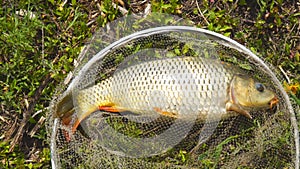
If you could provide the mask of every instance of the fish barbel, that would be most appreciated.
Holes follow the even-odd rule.
[[[279,101],[273,92],[265,87],[262,83],[257,82],[244,73],[241,69],[215,59],[209,59],[198,57],[177,57],[173,58],[167,58],[144,62],[129,66],[122,69],[117,69],[112,76],[90,87],[80,90],[75,93],[70,92],[63,97],[57,104],[56,116],[61,117],[64,124],[69,125],[73,113],[76,112],[77,118],[71,130],[75,131],[79,124],[84,119],[90,114],[98,110],[110,112],[117,112],[130,111],[139,114],[146,114],[157,113],[167,116],[177,118],[181,118],[196,117],[205,120],[209,113],[211,117],[222,118],[240,114],[252,119],[249,111],[253,109],[267,108],[273,106]]]

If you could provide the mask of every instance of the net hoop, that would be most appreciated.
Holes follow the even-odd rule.
[[[294,109],[288,95],[285,91],[278,78],[265,62],[257,56],[244,46],[233,40],[229,38],[218,33],[213,32],[208,30],[187,26],[162,26],[148,29],[136,32],[128,36],[122,38],[116,41],[105,48],[99,52],[84,65],[77,75],[70,84],[66,92],[71,91],[74,87],[78,83],[80,78],[89,70],[92,64],[100,60],[108,53],[112,50],[118,48],[118,47],[138,38],[145,37],[156,34],[166,33],[173,32],[187,32],[200,33],[205,35],[211,39],[215,40],[222,44],[222,45],[227,46],[245,54],[251,59],[262,67],[265,72],[273,81],[275,86],[283,96],[283,101],[288,110],[290,115],[290,119],[293,130],[295,146],[295,168],[299,168],[299,156],[300,158],[299,149],[299,131],[295,114],[298,109],[294,110]],[[52,168],[56,168],[57,164],[56,153],[56,144],[55,140],[57,132],[57,128],[59,124],[59,119],[54,119],[54,121],[50,141],[51,156],[51,160]]]

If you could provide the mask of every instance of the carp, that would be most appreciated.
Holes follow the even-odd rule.
[[[204,120],[210,115],[210,120],[219,119],[223,119],[231,116],[242,115],[252,119],[251,110],[271,108],[278,103],[278,99],[274,92],[267,88],[261,83],[256,81],[237,66],[214,59],[209,59],[201,57],[179,57],[158,59],[134,64],[116,69],[113,75],[101,81],[94,85],[81,90],[75,91],[69,90],[57,104],[55,116],[62,119],[63,124],[72,126],[73,133],[80,123],[90,114],[99,110],[109,112],[120,112],[129,111],[138,114],[151,114],[155,113],[174,118],[184,118],[195,117]]]

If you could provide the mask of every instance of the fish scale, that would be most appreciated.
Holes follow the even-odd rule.
[[[127,67],[122,69],[117,69],[113,76],[100,82],[92,87],[79,91],[77,99],[78,106],[77,111],[79,118],[84,113],[97,110],[98,106],[104,106],[112,104],[118,108],[125,109],[138,114],[150,114],[157,113],[154,108],[157,108],[163,112],[169,112],[175,114],[180,118],[185,118],[197,116],[204,119],[208,111],[214,113],[218,117],[233,113],[226,112],[225,107],[226,101],[228,100],[227,91],[230,82],[233,76],[233,72],[225,68],[222,63],[213,59],[208,59],[197,57],[177,57],[175,58],[168,58],[145,62]]]

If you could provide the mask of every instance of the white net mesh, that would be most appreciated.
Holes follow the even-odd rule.
[[[188,22],[171,16],[161,15],[153,15],[147,18],[139,19],[127,17],[110,24],[105,29],[101,29],[94,37],[79,59],[80,63],[71,84],[67,87],[63,86],[58,89],[57,97],[53,100],[51,109],[49,113],[47,126],[50,137],[52,166],[56,168],[233,168],[243,167],[254,168],[294,168],[298,166],[297,156],[298,150],[298,136],[294,113],[296,108],[292,106],[272,70],[246,48],[227,38],[215,33],[200,29],[184,26],[164,26],[168,25],[188,25]],[[253,78],[262,83],[277,96],[280,102],[271,108],[239,108],[250,112],[252,119],[240,112],[227,110],[226,104],[230,98],[230,86],[233,82],[233,78],[240,75]],[[73,127],[76,123],[76,119],[80,119],[79,127]],[[249,89],[245,86],[241,86],[245,92]],[[64,116],[60,112],[70,113]],[[65,121],[68,115],[69,121]]]

